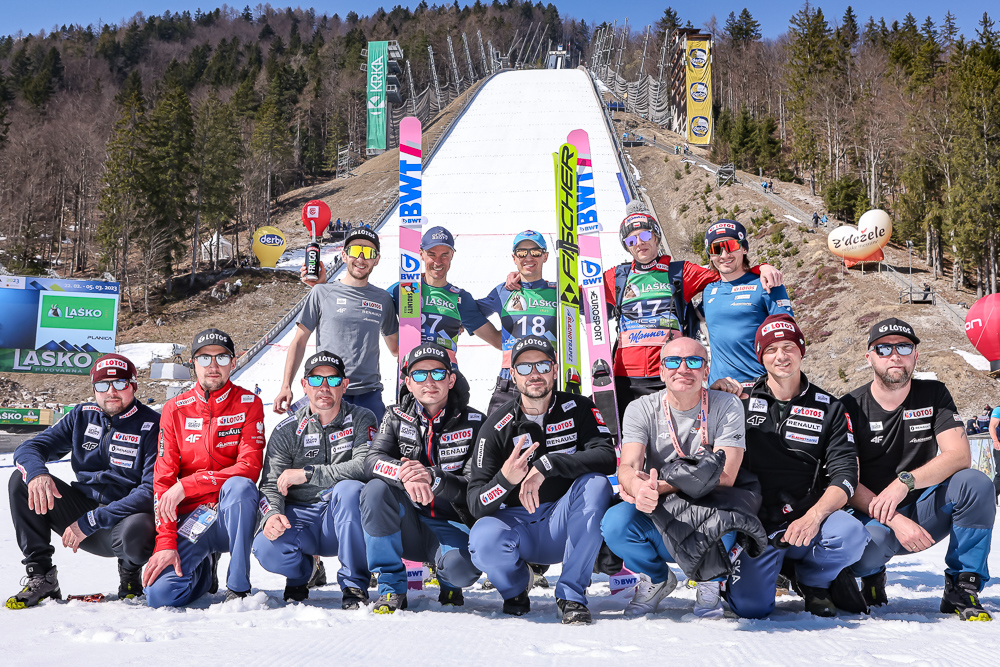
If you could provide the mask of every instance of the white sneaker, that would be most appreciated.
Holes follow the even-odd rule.
[[[623,613],[627,617],[636,617],[656,612],[661,601],[673,592],[677,586],[678,580],[671,570],[668,579],[662,582],[654,584],[646,574],[640,574],[636,591],[632,599],[626,606]]]
[[[696,599],[694,609],[694,614],[701,618],[721,618],[725,615],[720,595],[720,582],[698,582],[696,589]]]

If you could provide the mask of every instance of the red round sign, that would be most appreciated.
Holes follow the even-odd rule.
[[[312,236],[321,236],[325,230],[331,219],[331,211],[328,205],[322,201],[318,200],[313,200],[306,203],[302,210],[301,217],[306,228]]]
[[[975,348],[989,361],[1000,361],[1000,294],[992,294],[978,300],[970,309],[966,317],[965,328],[967,336]]]

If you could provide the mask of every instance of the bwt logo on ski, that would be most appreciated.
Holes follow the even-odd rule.
[[[601,270],[601,266],[595,262],[587,260],[582,260],[582,272],[584,279],[581,283],[585,286],[600,283],[602,277]]]
[[[402,253],[400,257],[400,280],[415,280],[419,278],[420,260],[407,253]]]

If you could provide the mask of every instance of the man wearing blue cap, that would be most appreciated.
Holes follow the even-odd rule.
[[[510,372],[510,353],[517,341],[531,335],[543,337],[555,346],[557,341],[557,323],[556,318],[558,303],[557,283],[542,279],[542,269],[549,256],[545,239],[538,231],[526,230],[515,237],[513,245],[513,257],[520,283],[520,289],[511,290],[504,284],[500,284],[484,298],[478,301],[479,309],[486,317],[496,312],[500,315],[502,335],[503,364],[487,411],[490,415],[506,403],[514,400],[519,396]]]
[[[706,286],[703,295],[704,312],[711,346],[711,364],[708,379],[709,386],[719,379],[730,378],[740,383],[749,382],[765,374],[765,368],[760,362],[754,349],[754,338],[759,327],[769,315],[780,314],[794,316],[786,289],[783,285],[772,286],[769,292],[765,291],[759,275],[752,273],[748,257],[748,238],[744,226],[735,220],[721,219],[709,227],[705,235],[705,247],[713,268],[719,273],[721,279]]]
[[[453,365],[455,364],[458,340],[463,329],[471,334],[475,334],[494,347],[500,350],[501,340],[500,333],[480,311],[474,298],[465,290],[451,285],[447,278],[455,252],[453,235],[444,227],[436,226],[427,230],[422,237],[420,254],[425,270],[422,276],[421,342],[434,343],[448,350]],[[398,312],[399,304],[399,282],[388,288]]]

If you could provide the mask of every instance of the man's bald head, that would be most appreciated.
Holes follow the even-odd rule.
[[[708,356],[706,348],[698,341],[689,337],[678,336],[663,344],[661,348],[660,355],[661,360],[667,356],[703,356],[707,361]]]

